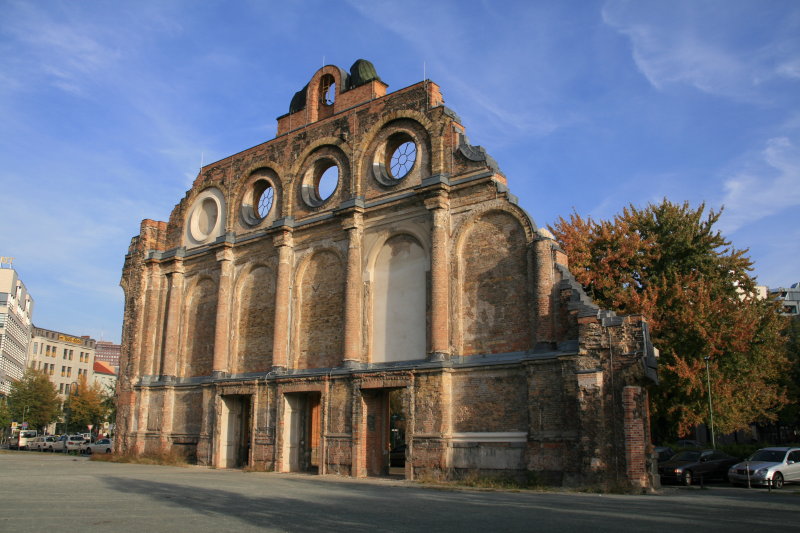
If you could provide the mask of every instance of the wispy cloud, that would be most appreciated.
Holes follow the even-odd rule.
[[[392,33],[412,47],[427,64],[427,76],[445,86],[450,97],[469,104],[464,106],[480,124],[478,130],[498,144],[520,135],[543,136],[578,120],[574,113],[556,113],[552,102],[557,98],[559,81],[544,47],[545,36],[548,32],[548,12],[525,3],[511,6],[501,14],[491,3],[482,3],[468,14],[482,13],[479,18],[466,18],[462,3],[441,3],[417,2],[398,11],[396,4],[350,0],[350,4],[364,17]],[[509,16],[520,17],[514,32],[493,31],[494,25],[506,25]],[[478,34],[491,35],[490,39],[475,39]],[[422,11],[427,14],[424,18],[417,14]]]
[[[798,63],[797,50],[799,26],[789,20],[788,25],[793,26],[793,31],[771,31],[769,40],[756,42],[751,39],[752,25],[746,23],[761,15],[761,6],[753,4],[751,14],[736,13],[736,24],[726,18],[729,10],[725,3],[672,2],[663,4],[625,0],[611,0],[602,8],[602,16],[605,23],[630,39],[633,59],[638,69],[655,88],[664,89],[672,85],[685,84],[703,92],[743,101],[759,102],[767,99],[761,92],[762,86],[780,78],[798,79]]]
[[[744,156],[727,174],[724,184],[724,194],[720,202],[726,207],[720,224],[727,233],[731,233],[752,222],[772,216],[790,208],[800,206],[800,146],[797,138],[781,136],[768,139],[759,150]]]

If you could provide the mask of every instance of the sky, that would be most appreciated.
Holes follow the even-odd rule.
[[[718,226],[737,249],[748,248],[758,283],[774,288],[800,281],[800,2],[793,0],[548,1],[216,0],[100,1],[0,0],[0,212],[0,255],[9,258],[35,301],[34,322],[39,327],[116,342],[120,341],[124,296],[119,284],[125,253],[143,218],[165,220],[196,177],[199,167],[274,138],[277,117],[288,112],[290,100],[324,63],[348,69],[357,58],[369,59],[391,92],[428,78],[440,85],[447,105],[460,115],[472,144],[483,146],[497,160],[513,192],[538,226],[545,227],[574,212],[597,220],[611,218],[629,204],[641,207],[664,198],[724,210]]]

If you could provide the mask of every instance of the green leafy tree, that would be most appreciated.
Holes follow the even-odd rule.
[[[723,434],[746,427],[752,422],[774,420],[779,408],[788,402],[782,376],[786,368],[785,320],[778,314],[774,303],[756,298],[754,281],[750,275],[752,264],[745,250],[737,250],[714,227],[722,213],[709,210],[706,215],[704,203],[695,209],[687,203],[674,204],[665,199],[658,205],[651,204],[642,210],[630,205],[611,220],[599,222],[574,214],[567,220],[560,218],[551,230],[570,258],[570,270],[598,304],[623,314],[642,314],[649,320],[654,344],[660,349],[660,384],[652,393],[654,430],[662,439],[685,434],[695,425],[708,421],[706,356],[709,360],[715,427]]]
[[[60,413],[60,403],[55,386],[42,370],[27,369],[21,380],[12,383],[8,397],[8,407],[12,419],[19,422],[24,421],[28,422],[31,428],[42,430],[49,424],[56,421]]]
[[[104,421],[108,411],[104,403],[105,396],[101,385],[97,382],[89,384],[85,375],[81,375],[78,380],[76,389],[70,400],[70,425],[86,427],[91,424],[97,427],[100,423]]]
[[[782,424],[796,428],[800,428],[800,316],[793,316],[789,321],[787,327],[787,355],[789,360],[789,364],[787,370],[784,374],[787,391],[787,395],[790,400],[784,408],[780,411],[779,417]]]
[[[11,420],[11,416],[10,411],[8,407],[7,400],[4,396],[0,396],[0,436],[4,430],[10,427]]]

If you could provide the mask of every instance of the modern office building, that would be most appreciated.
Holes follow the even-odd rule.
[[[113,343],[109,341],[96,341],[95,360],[100,361],[107,363],[118,371],[121,349],[121,345]]]
[[[31,338],[33,302],[24,285],[13,268],[2,268],[2,265],[10,264],[9,258],[2,258],[0,265],[0,397],[9,394],[11,382],[21,379],[25,369],[29,343]]]

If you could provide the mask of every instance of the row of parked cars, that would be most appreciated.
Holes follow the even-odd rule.
[[[800,482],[800,448],[792,447],[773,447],[761,449],[743,461],[717,450],[707,449],[685,450],[670,456],[668,448],[656,448],[659,455],[658,471],[662,481],[691,485],[700,481],[716,479],[726,480],[735,485],[768,486],[779,489],[787,482]]]
[[[105,438],[93,442],[81,435],[69,435],[55,436],[50,435],[46,436],[39,436],[29,441],[27,447],[29,450],[46,452],[68,452],[75,451],[89,455],[93,453],[111,453],[113,449],[113,439]]]

